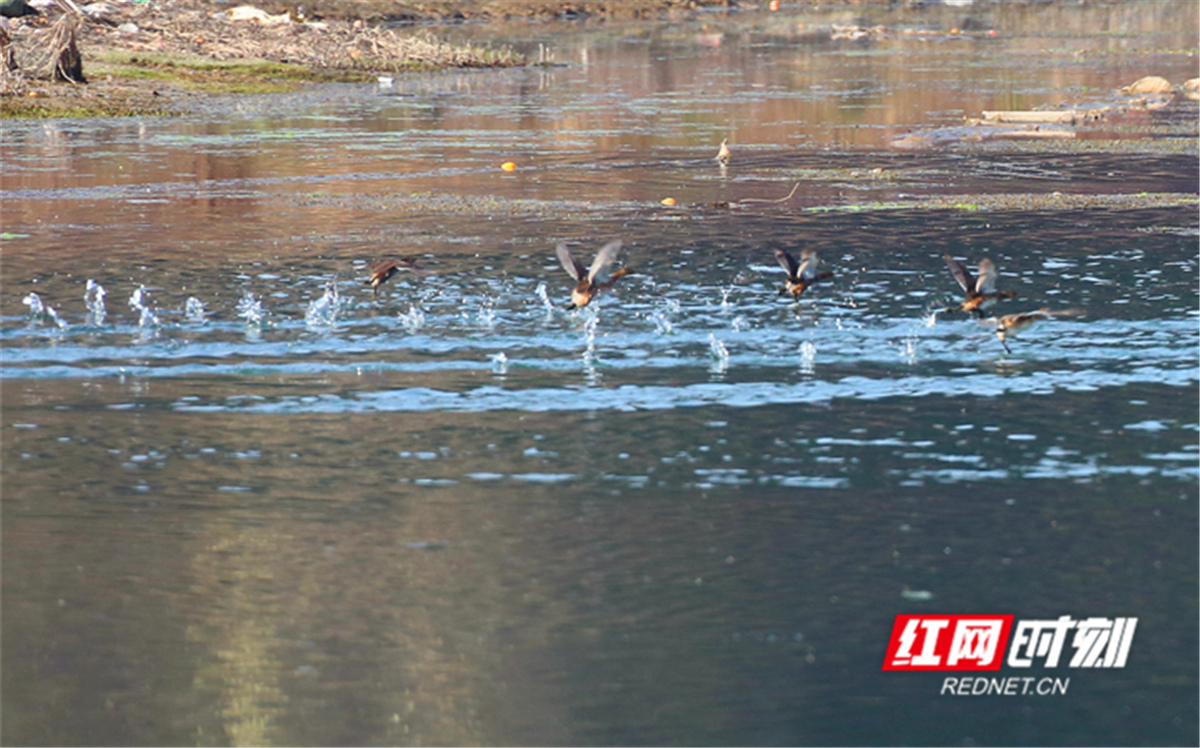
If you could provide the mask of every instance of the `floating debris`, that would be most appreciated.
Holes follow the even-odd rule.
[[[1174,101],[1176,92],[1174,86],[1164,78],[1157,76],[1146,76],[1120,89],[1118,93],[1130,98],[1092,105],[1053,109],[1011,110],[983,110],[979,117],[964,120],[970,128],[985,128],[972,139],[1020,139],[1075,138],[1077,126],[1098,123],[1129,112],[1158,110],[1170,105]],[[1185,96],[1189,95],[1186,83],[1183,88]],[[898,141],[894,146],[908,145]]]
[[[797,182],[788,194],[780,198],[771,199],[745,198],[728,204],[724,207],[736,208],[748,203],[764,203],[768,204],[783,203],[791,200],[799,188],[801,183]]]
[[[1102,113],[1097,109],[1089,112],[1073,109],[1067,110],[982,110],[981,117],[982,122],[1017,124],[1067,124],[1072,125],[1078,122],[1099,119]]]
[[[1170,82],[1164,78],[1159,76],[1146,76],[1119,90],[1123,93],[1132,95],[1143,94],[1170,94],[1174,93],[1174,88]]]

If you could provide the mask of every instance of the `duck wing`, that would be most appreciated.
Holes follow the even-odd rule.
[[[998,272],[996,266],[990,259],[985,258],[980,261],[978,266],[979,276],[976,282],[975,291],[979,294],[990,294],[996,292],[996,283],[998,276]]]
[[[953,276],[962,288],[964,292],[970,293],[975,287],[975,280],[963,264],[949,255],[945,253],[943,256]]]
[[[799,271],[799,266],[795,258],[784,249],[776,249],[775,256],[779,263],[787,273],[789,279],[797,279]]]
[[[798,276],[803,280],[812,280],[817,278],[817,268],[820,263],[819,257],[816,251],[808,249],[801,251],[801,259],[798,271]]]
[[[594,282],[605,273],[607,269],[615,260],[622,246],[621,240],[614,240],[601,248],[594,259],[591,266],[588,270],[586,276],[589,282]]]
[[[575,259],[565,244],[559,242],[556,247],[556,253],[563,266],[571,277],[577,281],[586,277],[587,271],[583,265]]]

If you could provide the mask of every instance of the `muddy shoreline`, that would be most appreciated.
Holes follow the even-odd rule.
[[[382,0],[323,0],[303,5],[274,0],[254,4],[257,15],[238,16],[233,4],[219,5],[191,0],[170,0],[160,3],[109,5],[103,14],[81,16],[52,5],[41,16],[11,20],[8,50],[16,68],[0,78],[0,117],[171,115],[187,111],[198,97],[215,94],[288,92],[307,82],[370,81],[380,74],[463,68],[520,66],[533,62],[502,44],[467,47],[446,44],[435,36],[439,24],[565,19],[580,21],[686,19],[705,9],[755,9],[756,5],[726,0],[628,0],[621,2],[528,0],[520,2],[481,0],[396,3]],[[48,39],[58,26],[73,24],[85,82],[53,81]]]

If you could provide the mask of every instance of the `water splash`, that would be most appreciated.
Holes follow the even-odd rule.
[[[735,287],[733,285],[720,289],[722,299],[720,305],[722,309],[729,309],[731,306],[730,297]]]
[[[236,307],[237,315],[245,320],[248,324],[260,327],[263,323],[267,314],[260,300],[251,292],[247,290],[239,300]]]
[[[48,321],[55,325],[58,329],[65,329],[67,326],[65,322],[61,320],[53,308],[45,305],[38,294],[34,293],[29,293],[21,302],[30,307],[29,322],[31,326],[36,326],[44,321]]]
[[[542,302],[546,311],[550,312],[554,310],[554,306],[548,296],[547,287],[545,282],[540,282],[535,289],[535,294]]]
[[[85,304],[88,310],[87,324],[98,327],[103,325],[106,317],[106,309],[104,300],[106,296],[106,290],[93,279],[88,279],[85,291]]]
[[[332,327],[336,324],[342,306],[340,297],[335,284],[331,282],[326,284],[323,295],[308,304],[305,315],[305,323],[310,328]]]
[[[909,334],[904,337],[900,345],[902,357],[910,364],[916,363],[919,339],[916,334]]]
[[[812,377],[815,373],[815,359],[817,351],[815,346],[811,341],[806,341],[799,347],[800,357],[799,367],[802,374]]]
[[[585,380],[588,386],[598,386],[602,378],[596,367],[596,353],[595,344],[596,334],[599,318],[594,309],[589,309],[590,314],[585,321],[584,328],[585,349],[583,355],[583,364],[585,375]]]
[[[149,306],[146,287],[144,285],[138,287],[131,296],[128,302],[129,307],[139,313],[139,326],[142,328],[154,328],[160,326],[160,319]]]
[[[407,330],[411,334],[422,328],[426,320],[426,316],[422,309],[418,306],[410,304],[409,312],[405,313],[400,313],[396,316],[400,322]]]
[[[417,305],[423,308],[428,306],[431,302],[443,294],[444,290],[437,286],[419,294]]]
[[[722,341],[717,338],[714,333],[710,333],[709,338],[710,350],[713,360],[710,369],[711,372],[718,375],[722,375],[727,371],[729,362],[729,353],[727,348]]]
[[[494,299],[488,299],[481,303],[477,316],[477,320],[480,325],[486,329],[490,330],[495,328],[497,319]]]
[[[203,303],[197,297],[189,297],[185,304],[185,316],[188,321],[196,323],[203,323],[207,321],[207,312]]]
[[[504,376],[507,372],[509,358],[507,356],[504,352],[499,352],[491,356],[492,369],[495,374],[499,376]]]
[[[674,327],[666,313],[660,309],[656,309],[650,314],[649,318],[655,325],[656,332],[661,335],[669,335],[674,333]]]
[[[39,320],[45,313],[45,307],[39,295],[35,293],[31,293],[22,299],[23,304],[30,307],[30,311],[31,321]]]
[[[920,325],[925,328],[932,328],[936,326],[939,309],[932,309],[920,318]]]
[[[596,331],[599,321],[599,316],[593,308],[588,310],[590,313],[585,320],[584,327],[585,340],[588,348],[594,350],[595,345]]]

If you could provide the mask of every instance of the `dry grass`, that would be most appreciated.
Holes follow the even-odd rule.
[[[438,40],[426,33],[405,33],[348,21],[331,21],[309,24],[289,20],[268,24],[253,20],[230,21],[226,13],[197,8],[165,10],[156,3],[132,8],[125,18],[139,27],[138,33],[126,34],[106,26],[90,25],[84,41],[111,48],[155,52],[188,53],[218,61],[251,59],[305,66],[319,70],[355,70],[369,72],[398,72],[403,70],[516,66],[526,64],[525,59],[513,51],[454,46]]]
[[[4,28],[0,28],[0,94],[19,94],[23,92],[24,81],[15,58],[15,51],[8,33]]]
[[[32,64],[27,65],[34,77],[69,83],[87,83],[83,73],[82,59],[77,44],[77,37],[81,22],[80,17],[74,14],[62,14],[54,23],[48,36],[35,52]]]
[[[84,68],[98,66],[108,76],[145,80],[151,77],[201,90],[271,90],[273,80],[285,77],[292,88],[301,80],[362,79],[373,73],[460,68],[508,67],[528,64],[525,58],[511,50],[455,46],[436,39],[428,32],[403,32],[342,19],[307,24],[276,15],[268,24],[255,20],[231,20],[228,13],[183,0],[119,6],[120,17],[99,22],[73,13],[60,13],[50,28],[20,21],[0,39],[0,113],[25,117],[12,99],[29,94],[55,97],[54,89],[30,90],[36,82],[54,81],[85,82]],[[254,63],[235,81],[229,65],[245,61]],[[115,70],[102,61],[123,58]]]

